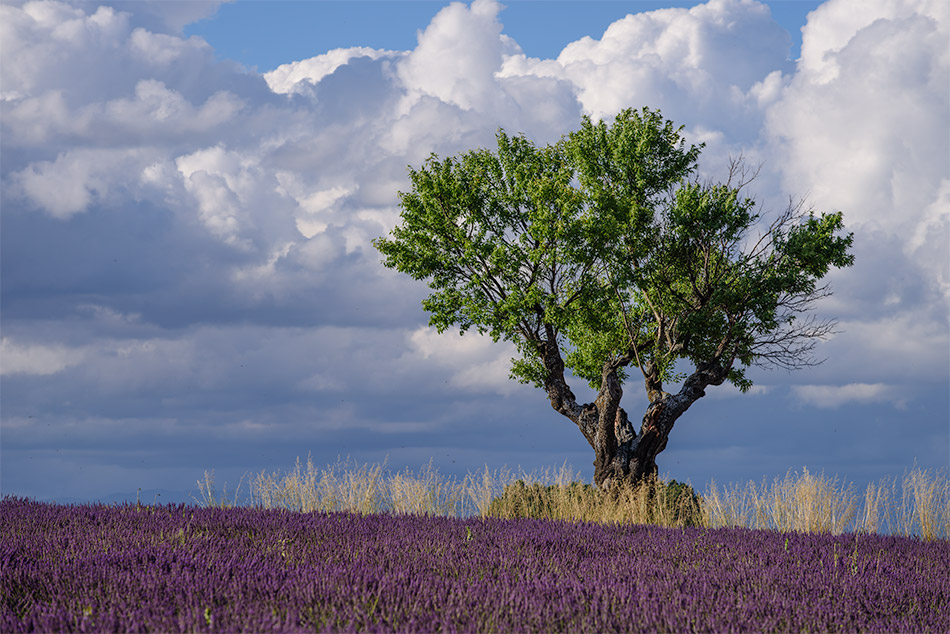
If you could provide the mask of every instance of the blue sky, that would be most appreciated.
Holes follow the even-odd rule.
[[[219,57],[235,60],[261,71],[271,70],[286,62],[311,56],[315,51],[358,46],[398,50],[406,50],[415,46],[417,31],[424,29],[441,3],[434,0],[401,1],[381,0],[270,1],[243,0],[222,5],[212,17],[188,25],[184,33],[199,35],[211,43]],[[565,45],[586,36],[597,37],[619,16],[668,8],[688,8],[702,3],[695,1],[680,2],[601,0],[517,0],[504,3],[501,15],[505,34],[515,39],[528,57],[555,58]],[[801,42],[801,29],[809,13],[822,3],[814,0],[781,0],[766,2],[774,19],[790,34],[790,59],[798,59]]]
[[[750,191],[768,213],[802,196],[818,211],[841,210],[855,238],[855,266],[830,276],[834,295],[817,306],[817,315],[839,319],[840,331],[816,350],[824,364],[795,372],[753,370],[754,390],[744,396],[727,387],[712,389],[679,420],[659,461],[661,473],[696,485],[772,478],[803,466],[863,485],[917,465],[940,469],[950,462],[950,9],[943,1],[833,0],[824,3],[715,0],[705,3],[590,2],[350,3],[48,2],[0,3],[0,185],[0,493],[80,501],[161,489],[165,500],[185,499],[206,468],[232,484],[246,474],[289,467],[309,453],[319,465],[344,457],[414,469],[430,462],[448,475],[503,465],[530,470],[570,463],[589,480],[593,456],[578,430],[551,409],[543,393],[507,379],[508,344],[431,330],[420,305],[426,286],[383,268],[370,242],[396,225],[407,165],[417,165],[431,152],[448,155],[491,143],[498,126],[547,143],[576,128],[583,114],[608,118],[624,107],[651,106],[683,126],[689,141],[707,143],[699,164],[702,177],[724,179],[730,155],[763,167]],[[646,404],[640,384],[628,384],[623,407],[636,419]]]

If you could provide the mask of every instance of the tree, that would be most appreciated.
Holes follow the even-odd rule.
[[[602,488],[637,483],[657,472],[656,457],[665,448],[674,423],[710,387],[729,381],[745,392],[753,385],[745,370],[754,365],[792,369],[816,363],[811,354],[816,342],[830,333],[835,325],[807,315],[814,302],[831,293],[820,282],[831,268],[852,265],[851,234],[844,235],[841,213],[815,214],[794,203],[766,225],[754,200],[740,195],[749,173],[736,161],[725,184],[699,183],[693,176],[702,146],[687,146],[679,128],[653,110],[622,111],[610,125],[585,117],[579,130],[540,148],[525,138],[497,132],[497,152],[480,149],[443,159],[433,154],[419,170],[409,168],[411,191],[401,193],[401,222],[389,235],[374,242],[386,265],[428,283],[432,292],[422,303],[439,333],[456,325],[462,333],[471,328],[514,343],[520,356],[512,360],[511,377],[544,389],[553,408],[575,423],[595,452],[594,482]],[[636,368],[640,373],[649,402],[637,432],[620,404],[623,384]],[[593,403],[579,404],[568,383],[567,370],[597,390]]]

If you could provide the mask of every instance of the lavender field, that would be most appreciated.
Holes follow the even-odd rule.
[[[950,632],[950,541],[864,534],[821,535],[740,529],[670,528],[531,520],[469,519],[386,514],[304,513],[281,510],[200,508],[188,506],[64,506],[6,497],[0,504],[0,630],[7,632],[45,631],[187,632],[684,632],[689,631]]]

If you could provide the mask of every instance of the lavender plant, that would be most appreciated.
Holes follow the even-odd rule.
[[[62,506],[6,497],[0,504],[0,631],[229,632],[614,632],[701,631],[950,632],[950,542],[875,535],[817,535],[736,529],[668,528],[517,519],[428,517],[178,506]]]

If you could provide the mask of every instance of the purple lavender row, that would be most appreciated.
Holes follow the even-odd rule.
[[[786,534],[742,529],[672,529],[543,521],[307,513],[240,508],[214,509],[183,506],[61,506],[8,497],[0,505],[0,632],[89,632],[620,632],[695,631],[950,632],[950,543],[887,536]]]

